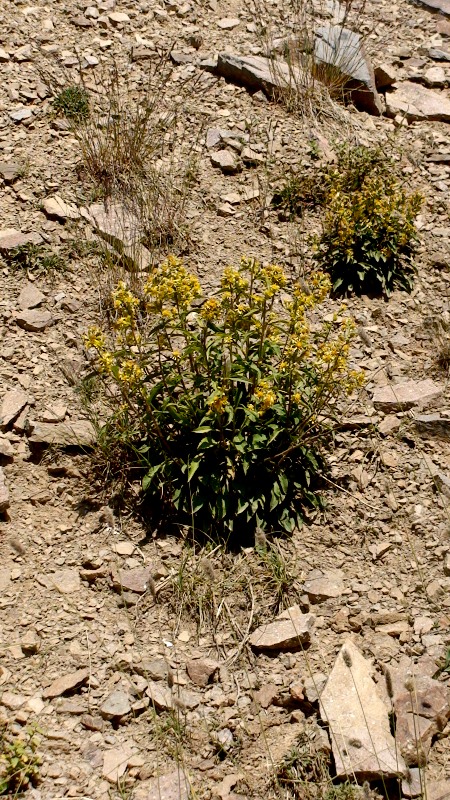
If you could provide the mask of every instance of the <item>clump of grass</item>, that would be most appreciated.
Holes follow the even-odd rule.
[[[290,607],[296,600],[296,584],[297,576],[292,570],[283,552],[279,543],[275,541],[269,542],[262,531],[257,530],[255,537],[255,550],[261,569],[261,577],[265,584],[264,593],[268,595],[272,613],[277,614],[285,608]]]
[[[37,784],[39,777],[39,769],[41,760],[37,753],[38,738],[36,729],[29,728],[19,733],[13,733],[7,725],[3,723],[0,727],[0,795],[8,795],[15,796],[24,792],[29,788]]]
[[[14,270],[23,270],[37,273],[38,274],[52,274],[65,271],[66,267],[66,262],[60,255],[49,250],[47,247],[30,242],[26,244],[12,249],[3,254],[3,260]]]
[[[89,95],[84,86],[76,84],[68,86],[60,91],[58,95],[53,99],[52,104],[56,113],[64,116],[75,123],[81,122],[87,119],[90,113],[90,104]]]

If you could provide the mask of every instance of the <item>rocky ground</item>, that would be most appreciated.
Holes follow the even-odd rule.
[[[364,13],[368,48],[384,94],[378,99],[387,117],[343,108],[320,124],[294,115],[214,73],[216,53],[261,55],[252,13],[238,0],[124,4],[65,0],[33,6],[5,0],[0,11],[0,239],[1,327],[0,544],[0,713],[17,733],[36,723],[39,729],[40,783],[27,794],[37,800],[63,797],[214,798],[278,797],[285,789],[276,783],[277,767],[294,747],[325,755],[331,750],[323,722],[330,725],[336,774],[352,772],[382,789],[405,755],[411,774],[402,787],[403,797],[450,798],[449,672],[440,671],[450,650],[450,401],[447,372],[438,369],[435,318],[450,322],[449,222],[450,156],[450,17],[408,2],[370,4]],[[281,591],[268,562],[251,547],[236,556],[215,549],[206,558],[176,539],[149,535],[132,513],[112,514],[106,494],[93,485],[89,446],[92,430],[78,392],[79,381],[89,370],[81,334],[101,317],[102,287],[91,251],[82,244],[94,238],[93,225],[79,210],[96,199],[79,172],[80,148],[67,122],[52,112],[49,74],[63,85],[77,77],[80,66],[88,86],[112,58],[123,64],[134,50],[129,81],[139,87],[155,49],[174,44],[173,92],[186,78],[199,77],[193,104],[207,137],[200,159],[199,181],[190,199],[191,246],[185,258],[207,288],[215,285],[219,269],[244,253],[280,260],[294,271],[298,266],[291,227],[263,207],[272,173],[306,161],[314,138],[323,157],[337,138],[389,144],[393,132],[407,184],[424,193],[417,279],[411,295],[397,292],[388,300],[353,297],[348,304],[361,332],[351,357],[367,374],[366,392],[349,411],[333,452],[327,512],[315,515],[291,540],[271,546],[285,573]],[[12,246],[27,241],[42,243],[59,261],[14,268],[7,258]],[[373,742],[362,741],[371,716],[382,756],[374,764]],[[393,701],[398,717],[397,749],[389,731],[387,708]],[[365,755],[344,752],[345,732],[354,731],[353,747]],[[388,797],[400,797],[399,789],[388,785]],[[404,686],[408,674],[415,680],[413,689]]]

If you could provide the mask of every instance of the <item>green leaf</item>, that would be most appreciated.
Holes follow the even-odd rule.
[[[188,482],[192,481],[191,480],[194,476],[198,469],[200,465],[200,460],[198,460],[194,459],[194,460],[190,462],[188,470]]]

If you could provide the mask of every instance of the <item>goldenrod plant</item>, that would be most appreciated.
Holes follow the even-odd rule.
[[[329,321],[309,320],[312,313],[327,299],[331,282],[323,272],[311,275],[308,287],[297,284],[288,293],[286,276],[279,264],[262,265],[257,259],[242,257],[239,268],[225,268],[218,293],[204,299],[198,278],[187,270],[180,259],[171,256],[152,272],[145,283],[142,297],[133,294],[122,281],[113,294],[114,317],[111,341],[99,328],[91,328],[85,339],[86,347],[95,351],[97,371],[105,381],[113,410],[105,429],[143,471],[143,491],[183,524],[192,525],[196,531],[219,540],[257,528],[290,531],[302,521],[302,507],[320,504],[314,481],[324,464],[323,448],[340,401],[362,384],[362,374],[349,368],[348,357],[355,326],[338,310]]]

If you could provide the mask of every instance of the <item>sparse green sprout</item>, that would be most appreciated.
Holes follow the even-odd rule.
[[[52,102],[54,110],[59,114],[75,122],[79,122],[85,120],[89,117],[90,111],[89,97],[88,93],[84,87],[80,85],[73,85],[65,88],[56,96]]]
[[[39,768],[41,761],[37,753],[38,742],[37,729],[29,728],[17,734],[12,732],[4,723],[0,728],[0,795],[12,795],[16,796],[26,791],[29,787],[37,784],[39,776]]]
[[[57,272],[63,272],[66,268],[66,264],[64,260],[60,255],[49,250],[45,246],[31,242],[15,248],[2,255],[4,260],[13,270],[24,270],[41,274],[49,274]]]

